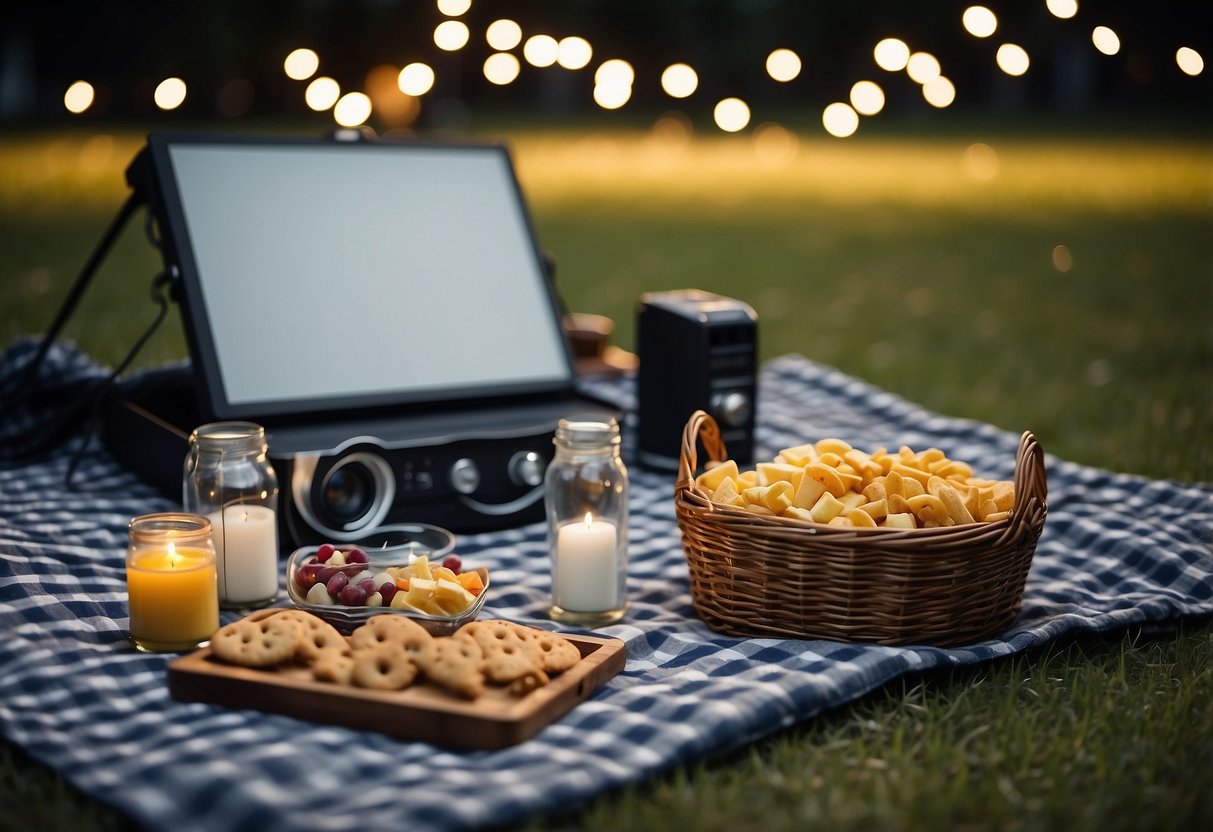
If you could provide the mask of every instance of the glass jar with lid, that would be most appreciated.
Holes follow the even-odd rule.
[[[627,608],[627,544],[628,474],[620,455],[620,430],[615,419],[605,422],[561,419],[554,436],[555,455],[545,474],[545,500],[551,568],[552,604],[550,614],[554,620],[585,626],[598,626],[621,620]]]
[[[192,432],[184,465],[183,502],[186,511],[207,517],[211,522],[216,555],[219,605],[226,609],[249,609],[268,605],[277,599],[280,575],[277,512],[279,486],[277,477],[268,458],[268,446],[263,427],[250,422],[226,421],[202,425]]]

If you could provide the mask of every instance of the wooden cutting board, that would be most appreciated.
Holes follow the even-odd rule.
[[[239,667],[214,659],[208,646],[174,660],[168,666],[168,684],[171,695],[180,701],[196,701],[286,715],[308,721],[379,732],[404,740],[421,741],[459,749],[500,749],[522,742],[564,715],[625,667],[626,647],[619,639],[562,634],[580,650],[582,658],[572,669],[552,677],[550,683],[519,698],[500,687],[487,685],[484,694],[475,700],[465,700],[423,680],[401,691],[385,692],[315,681],[307,667],[289,666],[266,670]]]

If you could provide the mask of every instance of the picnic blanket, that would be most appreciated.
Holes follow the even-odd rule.
[[[32,463],[0,465],[0,724],[5,736],[96,799],[113,805],[150,830],[455,829],[520,822],[537,813],[568,810],[606,790],[650,777],[672,766],[726,751],[859,697],[907,672],[983,662],[1081,631],[1102,631],[1213,613],[1213,488],[1120,475],[1047,457],[1050,509],[1017,623],[1001,636],[955,649],[724,637],[708,629],[692,612],[686,565],[674,516],[671,477],[631,467],[629,613],[624,621],[596,632],[626,641],[627,668],[587,701],[525,743],[497,752],[462,752],[252,711],[172,700],[164,671],[172,656],[139,654],[128,644],[124,562],[127,522],[134,515],[177,508],[99,450],[84,457],[77,476],[90,490],[72,493],[63,488],[64,474],[80,439],[77,435]],[[762,370],[756,436],[759,458],[806,439],[837,435],[860,447],[939,447],[955,458],[978,461],[989,476],[1011,478],[1018,434],[971,421],[943,417],[801,356],[772,359]],[[463,559],[491,567],[494,591],[483,614],[551,627],[544,614],[550,599],[545,529],[540,525],[459,537]],[[100,379],[106,372],[68,344],[55,344],[45,370],[66,384]],[[592,385],[632,412],[632,382],[622,379]],[[29,358],[30,345],[17,343],[0,360],[0,382]]]

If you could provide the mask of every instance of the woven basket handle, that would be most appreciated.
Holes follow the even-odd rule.
[[[690,487],[698,464],[697,457],[697,443],[701,440],[709,460],[723,461],[728,459],[726,449],[720,434],[718,425],[714,418],[704,410],[696,410],[689,419],[683,431],[678,475],[674,490],[679,491]]]
[[[1015,493],[1015,509],[1012,519],[1011,528],[1015,529],[1025,524],[1034,525],[1038,520],[1042,522],[1047,508],[1047,478],[1044,460],[1044,451],[1036,437],[1029,431],[1025,431],[1021,437],[1017,453],[1014,477]]]

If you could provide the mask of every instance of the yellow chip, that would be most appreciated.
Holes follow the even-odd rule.
[[[832,453],[841,458],[847,451],[851,450],[852,446],[843,440],[831,437],[822,439],[815,443],[815,447],[816,453],[820,456],[827,453]]]
[[[758,463],[756,467],[760,484],[769,485],[779,481],[786,481],[792,484],[794,490],[804,477],[804,467],[787,464],[771,463]]]
[[[730,478],[726,478],[721,484],[712,494],[710,498],[711,502],[718,504],[737,506],[742,505],[744,501],[736,487],[735,481]]]
[[[827,491],[823,493],[815,505],[810,510],[810,514],[814,522],[823,523],[827,523],[833,518],[843,513],[846,508],[840,501]]]
[[[879,500],[885,499],[887,495],[885,488],[884,477],[871,481],[863,490],[863,494],[868,500],[873,502]]]
[[[859,506],[858,510],[863,511],[871,516],[873,519],[878,521],[886,517],[889,514],[887,500],[883,498],[879,500],[865,503]]]
[[[812,507],[826,490],[826,486],[821,481],[808,476],[803,476],[792,501],[794,507],[807,510]]]
[[[891,470],[901,474],[904,480],[913,480],[925,487],[931,476],[929,472],[917,468],[903,462],[897,462],[892,465]]]
[[[913,513],[905,512],[907,513],[892,513],[887,515],[882,522],[883,527],[892,528],[913,529],[917,527]]]
[[[871,515],[859,508],[850,510],[846,513],[846,517],[854,526],[862,528],[876,528],[877,524]]]
[[[785,510],[783,516],[790,517],[806,521],[813,522],[813,518],[811,513],[808,509],[795,506],[791,506]]]
[[[844,484],[837,471],[833,468],[817,461],[804,467],[805,475],[822,483],[830,494],[836,497],[840,497],[847,492],[847,488]]]
[[[708,493],[713,493],[721,484],[725,478],[738,479],[739,471],[736,461],[729,459],[701,473],[695,482]]]
[[[752,470],[742,472],[736,477],[739,487],[754,487],[760,485],[757,472]]]
[[[976,522],[965,505],[962,497],[955,489],[947,486],[940,489],[939,498],[942,502],[949,516],[955,524],[962,525]]]
[[[815,447],[812,443],[807,443],[783,449],[779,452],[779,456],[782,457],[784,462],[802,467],[812,462],[817,461],[817,454]]]
[[[779,481],[767,486],[761,486],[745,489],[742,493],[742,497],[747,504],[756,505],[763,505],[775,514],[780,514],[792,504],[793,491],[791,483],[784,481]]]

